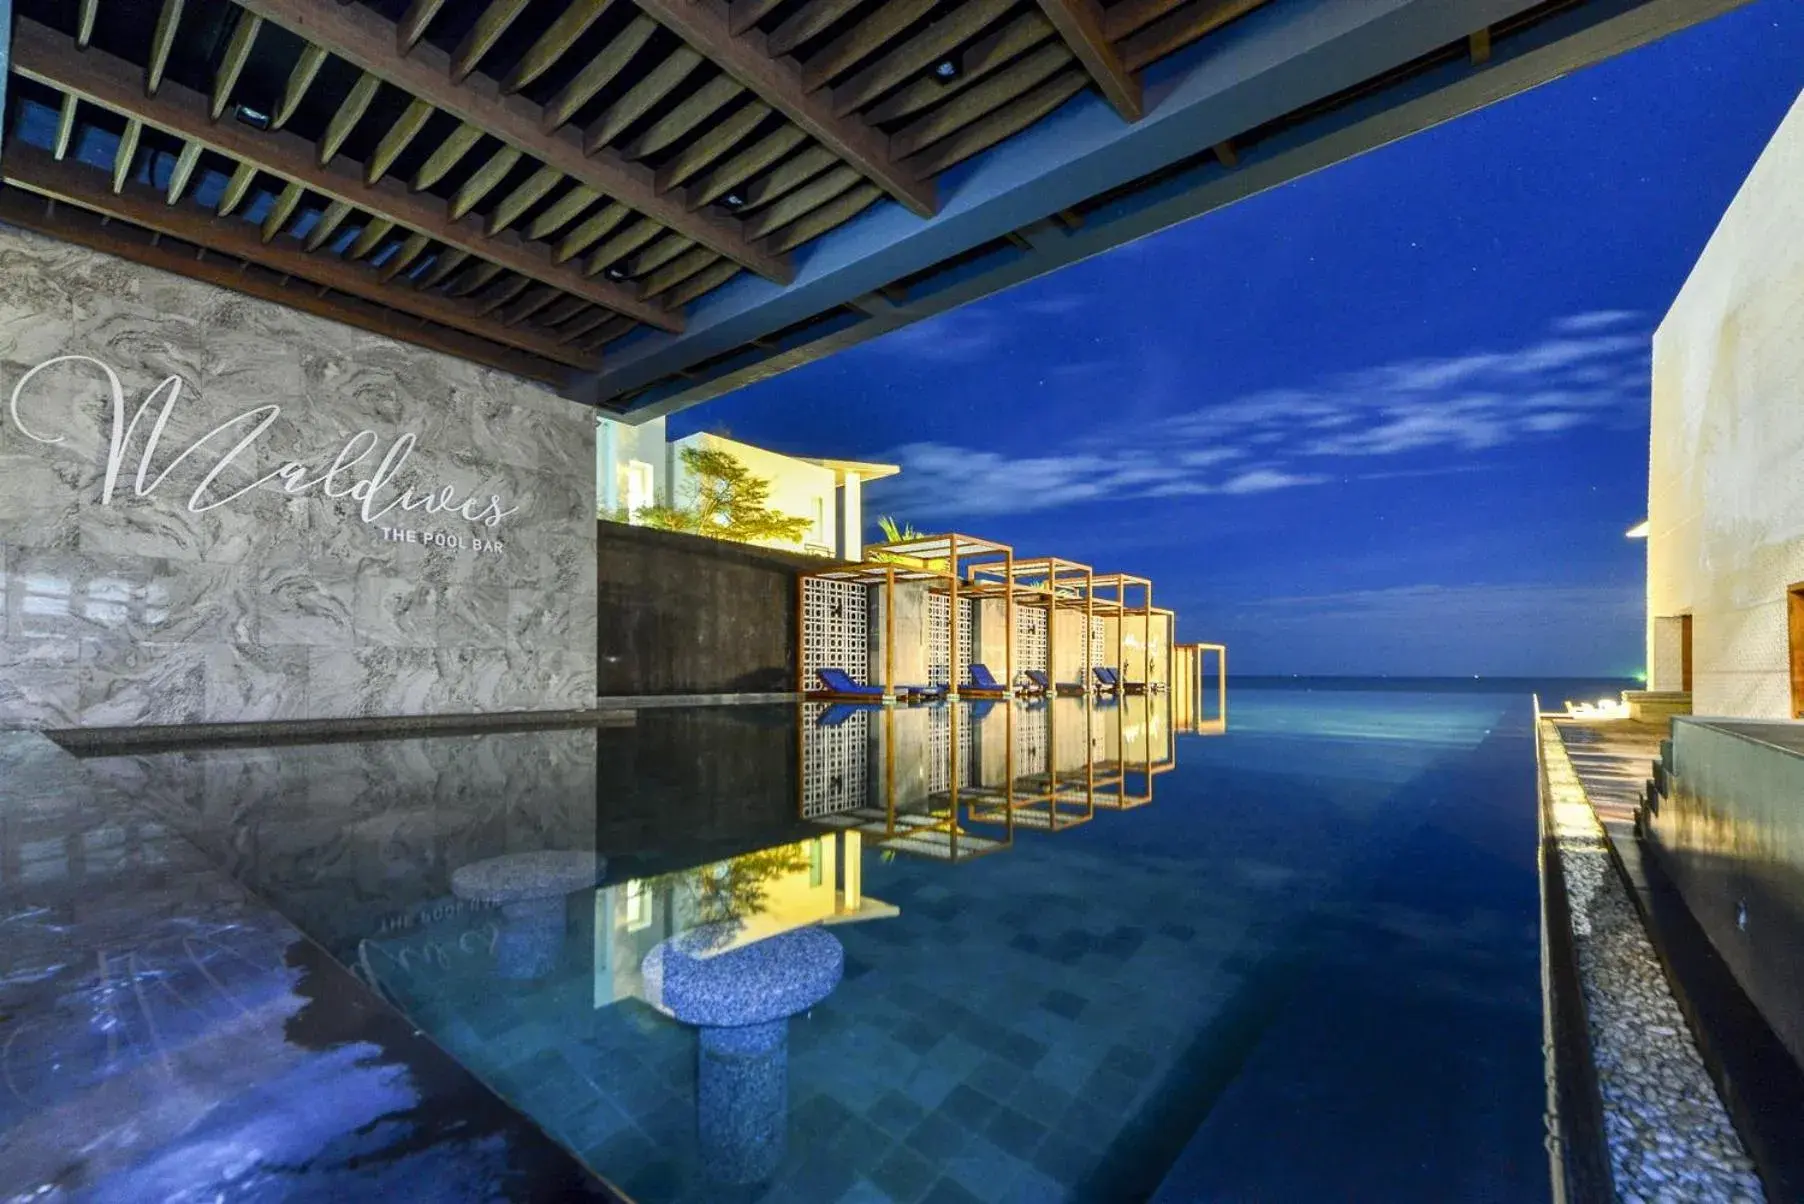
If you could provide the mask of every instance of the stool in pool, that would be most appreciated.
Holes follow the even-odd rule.
[[[506,855],[463,866],[452,873],[452,892],[457,898],[501,907],[502,921],[496,950],[498,974],[507,979],[527,980],[545,977],[555,968],[565,931],[565,896],[593,886],[605,871],[605,860],[590,851],[543,851]]]
[[[837,937],[817,927],[793,930],[710,957],[704,954],[721,935],[704,928],[667,940],[652,949],[641,964],[647,999],[677,1020],[698,1028],[698,1134],[705,1166],[714,1180],[731,1183],[757,1183],[772,1177],[782,1160],[786,1141],[788,1017],[808,1009],[831,993],[843,976],[844,951]]]

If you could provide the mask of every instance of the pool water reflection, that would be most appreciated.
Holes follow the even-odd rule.
[[[98,758],[90,770],[133,792],[357,972],[481,1078],[637,1201],[1543,1199],[1531,725],[1525,696],[1256,692],[1236,698],[1233,725],[1176,711],[1169,696],[919,708],[763,707],[652,709],[598,728]]]

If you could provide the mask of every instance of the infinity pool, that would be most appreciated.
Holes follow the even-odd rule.
[[[1176,713],[1169,697],[878,710],[782,706],[647,709],[579,729],[102,756],[88,772],[142,802],[315,939],[513,1105],[640,1204],[674,1201],[1531,1201],[1545,1198],[1531,714],[1528,694],[1251,690],[1236,693],[1229,722]],[[709,1041],[661,953],[679,949],[713,1005],[762,1007],[836,941],[840,951],[755,1049]]]

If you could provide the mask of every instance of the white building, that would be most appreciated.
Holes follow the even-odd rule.
[[[857,561],[862,559],[864,526],[862,484],[900,473],[898,466],[855,461],[792,457],[717,435],[698,433],[670,442],[663,417],[633,426],[604,417],[598,419],[596,492],[602,515],[632,515],[649,505],[684,505],[694,490],[682,463],[681,451],[691,446],[728,452],[770,485],[768,506],[783,513],[808,519],[811,527],[799,541],[771,541],[770,546]]]
[[[1804,101],[1802,97],[1789,113],[1732,202],[1655,335],[1648,521],[1648,662],[1651,690],[1692,692],[1692,711],[1700,715],[1774,719],[1804,718]]]

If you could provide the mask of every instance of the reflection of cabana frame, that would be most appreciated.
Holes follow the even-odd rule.
[[[1173,645],[1173,662],[1174,730],[1188,734],[1220,734],[1226,731],[1227,701],[1226,648],[1224,644],[1198,642]],[[1206,656],[1215,653],[1217,669],[1214,682],[1216,700],[1215,717],[1206,719],[1204,701],[1209,690],[1205,680]]]
[[[1012,845],[1014,827],[1013,740],[1014,707],[1005,707],[1006,769],[1001,790],[962,787],[960,725],[969,721],[960,706],[947,707],[949,762],[948,789],[927,795],[925,812],[900,812],[897,805],[896,709],[885,708],[881,716],[884,727],[882,782],[883,807],[860,807],[810,820],[815,823],[832,828],[857,830],[878,849],[945,862],[960,862],[1001,851]],[[963,829],[966,822],[996,823],[996,818],[978,819],[977,808],[987,805],[1000,809],[1004,833],[1000,839],[968,833]],[[800,775],[804,793],[807,766],[803,764]]]
[[[1130,618],[1139,617],[1142,621],[1142,644],[1147,680],[1132,684],[1136,690],[1153,688],[1150,653],[1152,617],[1156,613],[1152,604],[1152,582],[1146,578],[1130,574],[1117,573],[1092,576],[1092,613],[1116,616],[1114,658],[1111,667],[1122,676],[1123,690],[1130,688],[1125,676],[1125,631]],[[1139,596],[1137,605],[1132,601],[1136,590]]]
[[[1152,758],[1151,717],[1156,700],[1149,696],[1141,695],[1131,699],[1123,699],[1113,705],[1117,712],[1115,761],[1109,763],[1108,786],[1096,796],[1096,805],[1105,809],[1126,810],[1148,805],[1153,802],[1153,779],[1155,775],[1175,767],[1175,762],[1154,762]],[[1131,765],[1127,759],[1127,722],[1130,707],[1145,707],[1146,732],[1142,740],[1145,756]],[[1128,776],[1131,772],[1141,775],[1145,785],[1144,793],[1133,793],[1129,791]]]
[[[1062,774],[1059,769],[1056,715],[1052,706],[1048,705],[1025,714],[1043,713],[1046,717],[1046,771],[1016,777],[1011,769],[1012,797],[1004,803],[988,802],[973,808],[972,817],[975,822],[994,823],[1007,819],[1002,808],[1012,809],[1013,824],[1026,829],[1052,832],[1065,830],[1088,822],[1095,817],[1097,781],[1095,758],[1088,753],[1093,739],[1091,731],[1096,711],[1085,705],[1085,758],[1082,770]]]
[[[867,568],[885,572],[885,630],[886,695],[894,690],[894,583],[902,579],[928,579],[930,593],[944,594],[948,599],[947,647],[948,686],[951,697],[957,698],[968,666],[961,664],[958,647],[962,599],[1000,596],[1004,603],[1005,649],[1002,682],[1013,687],[1013,637],[1015,590],[1005,588],[993,593],[978,592],[962,578],[981,565],[1000,564],[1005,580],[1013,579],[1014,549],[998,542],[959,533],[946,533],[900,540],[866,549]],[[908,578],[901,574],[919,574]]]
[[[1057,679],[1057,610],[1074,610],[1083,612],[1084,667],[1079,679],[1087,678],[1092,657],[1090,650],[1093,588],[1092,567],[1053,556],[1025,560],[1011,559],[1004,563],[978,563],[970,566],[967,592],[978,597],[1005,597],[1008,614],[1007,627],[1012,672],[1017,635],[1013,615],[1017,606],[1046,612],[1046,664],[1042,667],[1055,691],[1060,684]],[[1078,684],[1086,693],[1091,683],[1082,679]]]

